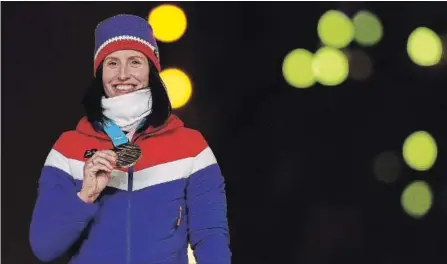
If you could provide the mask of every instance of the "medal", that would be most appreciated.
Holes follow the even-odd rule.
[[[104,119],[102,123],[103,128],[106,133],[112,141],[114,148],[112,149],[117,155],[116,168],[128,168],[134,166],[141,157],[141,150],[136,144],[129,142],[128,138],[124,133],[113,121],[108,119]]]
[[[134,166],[141,156],[141,150],[136,144],[130,143],[126,143],[124,144],[118,145],[118,146],[113,149],[112,149],[117,155],[117,160],[116,167],[119,168],[126,168]]]

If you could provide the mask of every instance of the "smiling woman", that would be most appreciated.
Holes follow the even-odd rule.
[[[149,85],[149,65],[148,58],[141,52],[133,50],[120,50],[110,54],[105,58],[103,66],[103,84],[107,97],[113,97],[135,91]]]
[[[228,264],[232,262],[229,244],[225,182],[213,152],[200,132],[186,127],[178,117],[171,113],[171,104],[160,73],[160,66],[157,46],[150,26],[144,19],[130,15],[119,15],[101,22],[96,29],[96,45],[94,61],[94,79],[83,99],[86,115],[80,120],[76,129],[62,133],[50,152],[43,167],[39,182],[39,191],[32,218],[30,232],[30,244],[35,255],[44,262],[52,261],[77,245],[71,258],[70,264],[97,263],[147,263],[188,264],[188,244],[190,246],[198,263]]]

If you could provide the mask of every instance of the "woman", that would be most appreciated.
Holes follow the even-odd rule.
[[[185,128],[181,120],[172,114],[168,96],[159,74],[160,68],[158,50],[151,28],[144,19],[130,15],[118,15],[101,22],[95,32],[94,81],[83,99],[86,115],[79,122],[75,130],[62,133],[47,157],[39,182],[38,198],[34,210],[30,230],[30,241],[33,252],[41,261],[49,262],[68,252],[72,252],[70,264],[134,264],[146,263],[187,264],[187,244],[191,244],[197,262],[201,264],[230,263],[229,235],[226,211],[226,197],[223,178],[214,156],[201,134],[194,130]]]

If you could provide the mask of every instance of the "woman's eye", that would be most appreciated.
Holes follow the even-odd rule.
[[[131,63],[131,64],[136,65],[141,64],[139,61],[135,60],[134,59]]]

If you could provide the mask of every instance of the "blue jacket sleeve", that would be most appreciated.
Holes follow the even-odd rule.
[[[59,152],[54,149],[52,149],[48,156],[40,175],[37,200],[33,212],[30,228],[29,238],[31,247],[33,252],[38,259],[44,262],[50,262],[64,254],[76,241],[80,236],[82,232],[93,217],[97,210],[98,204],[85,204],[77,195],[77,190],[74,179],[70,174],[70,168],[68,159]]]
[[[189,232],[189,240],[197,262],[201,264],[231,264],[231,253],[229,245],[229,230],[227,216],[227,207],[224,178],[222,177],[220,169],[210,148],[206,147],[195,159],[193,172],[190,177],[187,188],[187,201]]]

